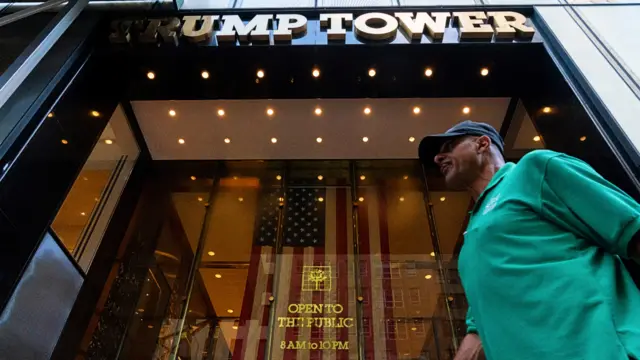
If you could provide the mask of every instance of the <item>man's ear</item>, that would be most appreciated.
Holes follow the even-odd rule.
[[[487,136],[485,135],[478,138],[477,137],[478,151],[481,152],[485,152],[490,151],[491,143],[491,139]]]

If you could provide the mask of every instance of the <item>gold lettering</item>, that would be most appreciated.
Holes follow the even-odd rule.
[[[288,312],[293,313],[297,313],[298,311],[298,305],[296,304],[290,304],[288,307]]]
[[[431,17],[427,12],[418,12],[414,20],[413,13],[407,12],[401,12],[394,15],[399,19],[400,25],[411,39],[417,40],[421,38],[426,29],[429,35],[434,39],[441,40],[443,37],[447,23],[447,21],[451,14],[448,12],[435,12],[431,13]]]
[[[348,328],[353,327],[353,318],[345,318],[343,321],[344,326]]]
[[[520,13],[508,11],[500,11],[498,12],[488,12],[487,14],[493,21],[493,25],[495,30],[496,38],[505,39],[511,39],[515,37],[516,33],[521,37],[525,38],[529,38],[533,37],[535,30],[531,27],[525,25],[526,17]]]
[[[212,37],[214,26],[214,22],[219,19],[219,15],[212,16],[206,15],[208,16],[186,16],[183,18],[184,22],[182,29],[182,34],[186,37],[192,42],[197,42],[208,41]],[[201,20],[202,22],[199,28],[197,28],[197,23]]]
[[[279,327],[284,327],[284,322],[285,322],[287,318],[285,317],[278,317]]]
[[[295,321],[297,318],[288,317],[286,318],[287,320],[286,327],[294,327],[295,325]]]
[[[495,30],[490,25],[486,23],[487,17],[484,12],[454,12],[453,16],[458,19],[460,27],[460,39],[491,39]]]
[[[323,311],[323,304],[314,304],[313,307],[313,313],[322,313]]]
[[[339,304],[335,304],[333,308],[334,312],[334,313],[338,314],[342,313],[344,309],[343,310],[343,306]]]

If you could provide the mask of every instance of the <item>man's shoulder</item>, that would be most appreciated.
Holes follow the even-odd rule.
[[[551,159],[564,155],[561,153],[549,150],[535,150],[528,153],[519,160],[516,167],[521,169],[519,170],[530,170],[537,169],[543,172],[547,164]]]

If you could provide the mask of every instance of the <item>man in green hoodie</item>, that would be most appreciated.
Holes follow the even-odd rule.
[[[443,134],[425,137],[419,146],[420,161],[436,163],[451,189],[468,191],[475,201],[470,217],[459,259],[459,273],[470,305],[467,316],[468,334],[461,343],[456,360],[479,359],[500,360],[617,360],[640,359],[640,293],[620,258],[636,258],[640,252],[640,205],[627,194],[603,178],[584,162],[566,155],[546,150],[534,151],[525,156],[516,164],[504,162],[504,142],[495,129],[487,124],[466,121],[455,126]]]

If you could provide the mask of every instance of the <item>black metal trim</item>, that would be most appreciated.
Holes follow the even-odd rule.
[[[150,155],[150,151],[148,147],[136,116],[130,101],[128,100],[121,100],[120,104],[124,112],[139,149],[140,154]]]
[[[509,102],[501,127],[499,130],[499,133],[503,140],[505,139],[508,133],[510,127],[512,123],[519,99],[515,97],[512,97]]]

